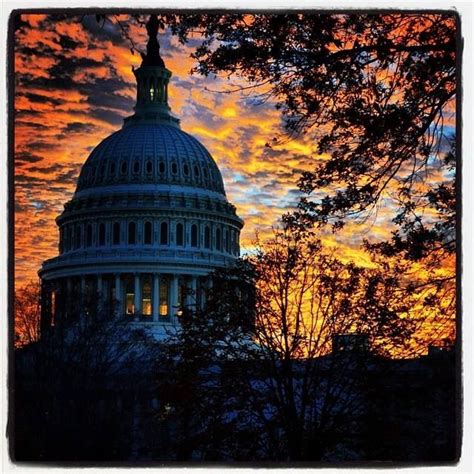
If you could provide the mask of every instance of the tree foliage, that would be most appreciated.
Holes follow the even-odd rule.
[[[413,355],[410,337],[418,326],[407,316],[414,305],[412,295],[404,290],[402,282],[392,275],[387,275],[384,268],[365,269],[352,264],[343,264],[329,252],[307,231],[285,228],[276,230],[272,240],[257,243],[257,252],[229,271],[221,270],[213,276],[214,285],[208,290],[205,309],[188,309],[182,315],[182,330],[164,346],[159,392],[163,402],[159,414],[175,427],[173,454],[178,460],[320,460],[339,443],[355,443],[345,430],[345,423],[350,419],[355,433],[360,429],[359,416],[363,416],[363,396],[370,357],[368,353],[337,358],[332,354],[334,336],[345,334],[355,334],[370,341],[373,355],[389,356],[395,350]]]
[[[38,284],[34,282],[29,283],[15,290],[14,303],[14,322],[15,346],[19,347],[30,344],[38,340],[40,328],[40,289]]]
[[[436,243],[450,252],[455,251],[454,236],[455,230],[454,151],[449,154],[448,140],[452,135],[457,80],[456,47],[457,17],[452,13],[384,13],[368,14],[355,12],[351,14],[214,14],[166,17],[175,32],[185,42],[194,31],[199,31],[205,38],[193,56],[199,61],[195,71],[204,74],[225,74],[246,79],[257,92],[261,86],[261,98],[271,98],[282,112],[289,135],[311,134],[320,152],[330,154],[328,159],[315,158],[315,170],[302,173],[298,186],[306,195],[300,202],[300,213],[311,222],[330,223],[337,229],[343,226],[348,218],[366,217],[389,199],[395,206],[394,222],[400,226],[392,248],[417,259]],[[446,183],[436,190],[430,189],[430,181],[441,176]],[[435,211],[424,216],[427,207]]]

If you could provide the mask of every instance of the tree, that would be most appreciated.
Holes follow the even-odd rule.
[[[76,295],[83,304],[74,305],[69,301],[69,317],[58,322],[36,342],[15,350],[14,358],[15,368],[12,398],[15,407],[11,445],[12,459],[25,462],[52,461],[119,461],[130,460],[145,453],[161,441],[156,433],[161,428],[151,423],[147,411],[155,392],[154,383],[158,347],[155,340],[142,330],[131,327],[129,322],[116,319],[113,312],[106,308],[94,313],[87,310],[87,300],[93,300],[94,295]],[[96,298],[90,304],[95,307]]]
[[[321,190],[315,200],[302,200],[301,207],[318,222],[332,222],[338,228],[346,217],[370,212],[391,186],[402,210],[413,206],[412,191],[424,173],[433,172],[433,158],[446,153],[445,126],[452,113],[456,91],[456,46],[457,16],[452,13],[381,13],[374,14],[229,14],[183,15],[167,19],[182,41],[186,41],[191,31],[199,30],[205,38],[193,56],[199,61],[195,71],[206,75],[222,73],[247,79],[251,88],[263,88],[263,98],[273,98],[284,116],[287,130],[291,135],[309,133],[316,139],[320,153],[331,153],[330,159],[316,162],[315,172],[304,173],[300,181],[300,188],[308,194]]]
[[[15,319],[14,323],[15,331],[15,346],[22,346],[30,344],[38,340],[39,336],[40,322],[40,289],[38,283],[30,282],[24,286],[15,290],[14,309]]]
[[[160,377],[159,392],[163,402],[160,413],[174,428],[174,456],[179,460],[320,460],[340,442],[357,443],[357,434],[363,429],[359,419],[364,416],[364,395],[371,356],[364,351],[343,358],[331,354],[335,336],[350,333],[358,340],[370,341],[373,355],[387,356],[397,350],[410,351],[409,336],[416,327],[408,316],[413,305],[410,295],[402,290],[396,276],[386,275],[382,269],[366,269],[340,262],[306,231],[286,228],[276,231],[272,240],[259,245],[256,254],[230,272],[222,271],[213,276],[214,284],[208,293],[205,310],[185,311],[182,320],[182,330],[164,346],[164,359],[160,364],[167,376]],[[242,288],[249,288],[253,282],[256,296],[245,297]],[[349,434],[345,423],[352,423]]]
[[[298,186],[304,194],[296,211],[285,216],[288,223],[306,226],[330,224],[337,231],[352,220],[363,221],[383,209],[391,215],[394,229],[390,238],[383,242],[365,241],[365,247],[375,259],[391,257],[396,267],[386,270],[398,273],[396,259],[403,258],[414,265],[407,265],[406,280],[411,280],[413,290],[426,290],[424,310],[436,307],[451,316],[434,323],[439,326],[448,324],[447,332],[453,333],[456,304],[455,254],[456,250],[456,153],[454,124],[458,71],[456,62],[461,46],[457,38],[458,18],[454,12],[426,13],[383,12],[368,14],[355,12],[348,14],[214,14],[164,17],[183,42],[198,30],[204,40],[193,55],[198,62],[195,70],[203,75],[223,74],[248,80],[247,89],[254,90],[263,100],[272,99],[282,112],[288,135],[274,138],[273,142],[303,134],[312,137],[320,153],[329,154],[328,158],[315,157],[315,170],[302,173]]]

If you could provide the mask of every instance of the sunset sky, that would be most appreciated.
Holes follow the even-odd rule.
[[[61,15],[23,15],[17,21],[14,52],[16,81],[15,86],[15,276],[17,286],[36,279],[42,261],[57,254],[58,234],[55,219],[74,192],[80,169],[94,147],[113,132],[121,128],[123,118],[132,115],[135,99],[135,80],[131,68],[140,66],[140,54],[132,54],[130,41],[125,37],[117,23],[98,24],[94,15],[73,16]],[[297,181],[301,171],[313,169],[316,162],[327,157],[317,155],[310,139],[291,140],[270,149],[264,145],[282,131],[281,115],[271,102],[261,103],[249,93],[223,93],[235,84],[222,77],[203,78],[189,73],[194,64],[190,55],[199,42],[197,38],[184,47],[174,37],[162,31],[159,36],[162,57],[173,74],[169,88],[172,113],[181,119],[181,128],[199,139],[213,156],[222,173],[228,198],[237,208],[237,213],[245,222],[241,244],[243,251],[250,250],[257,230],[264,237],[282,214],[292,209],[298,200]],[[340,255],[363,264],[369,260],[359,248],[362,238],[383,239],[389,235],[392,212],[390,201],[384,201],[373,219],[362,224],[351,223],[342,233],[321,235],[327,245],[336,246]],[[130,26],[130,36],[137,47],[143,51],[146,43],[146,29],[130,23],[125,15],[120,19]]]

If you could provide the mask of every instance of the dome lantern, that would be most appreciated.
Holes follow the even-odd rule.
[[[143,123],[165,123],[170,125],[179,126],[179,120],[171,115],[171,110],[168,104],[168,87],[169,81],[172,75],[171,71],[167,69],[163,60],[160,55],[160,47],[157,39],[158,27],[158,21],[156,15],[151,15],[146,27],[148,35],[147,49],[146,54],[141,53],[142,59],[142,63],[138,69],[131,68],[137,80],[137,95],[134,115],[124,120],[124,128],[130,124]]]

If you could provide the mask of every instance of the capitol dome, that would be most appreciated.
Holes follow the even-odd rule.
[[[89,195],[95,189],[105,186],[122,185],[147,185],[152,184],[161,185],[182,186],[211,191],[225,195],[222,177],[218,168],[211,155],[199,141],[176,126],[165,124],[132,124],[104,139],[93,151],[82,168],[78,183],[77,194],[88,190]]]
[[[152,16],[147,26],[149,39],[141,66],[133,71],[137,81],[137,100],[133,115],[125,119],[122,129],[105,138],[92,152],[82,167],[75,193],[56,220],[59,230],[59,255],[44,262],[39,272],[42,282],[42,331],[73,317],[73,312],[92,314],[107,313],[119,318],[127,318],[132,324],[149,325],[156,334],[165,334],[168,327],[179,325],[179,317],[184,307],[193,308],[204,305],[206,290],[212,282],[208,275],[214,270],[231,265],[240,254],[239,241],[243,221],[236,215],[235,208],[227,199],[221,174],[212,156],[198,140],[181,130],[179,120],[172,115],[168,102],[168,85],[171,73],[165,66],[159,52],[156,17]]]

